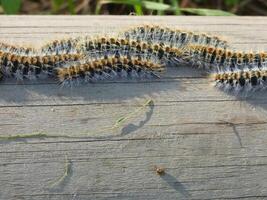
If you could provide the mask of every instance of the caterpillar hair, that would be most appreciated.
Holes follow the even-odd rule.
[[[131,57],[121,56],[107,56],[100,59],[90,59],[80,63],[66,67],[60,68],[55,69],[55,74],[57,75],[58,79],[62,85],[70,85],[68,86],[77,85],[83,83],[93,82],[103,80],[118,78],[123,78],[132,79],[158,77],[156,73],[161,71],[163,69],[161,64],[153,62],[149,60],[143,59],[139,57],[129,56]]]
[[[177,47],[179,48],[183,46],[192,45],[207,45],[215,47],[225,48],[228,46],[227,41],[224,40],[217,36],[213,36],[203,33],[198,33],[165,27],[154,25],[144,25],[142,26],[137,26],[125,31],[120,34],[121,35],[127,39],[130,39],[140,41],[144,41],[148,43],[155,43],[167,45],[171,47]]]
[[[0,50],[0,66],[1,70],[5,76],[10,77],[14,77],[18,80],[23,80],[24,78],[28,79],[33,80],[37,78],[46,77],[47,75],[51,75],[52,72],[54,67],[58,66],[61,64],[72,61],[76,61],[80,59],[82,55],[76,54],[66,54],[58,55],[36,56],[24,56],[17,54],[1,52]]]

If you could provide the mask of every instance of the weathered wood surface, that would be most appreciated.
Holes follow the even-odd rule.
[[[249,98],[240,100],[214,88],[201,71],[181,67],[176,69],[168,69],[161,80],[153,80],[141,82],[127,81],[116,81],[82,86],[75,88],[60,88],[53,80],[31,83],[17,84],[13,82],[5,82],[0,85],[0,136],[41,132],[48,135],[55,134],[69,135],[76,138],[39,138],[0,142],[0,199],[207,199],[267,199],[267,92],[256,93]],[[150,17],[82,16],[78,17],[62,16],[24,16],[12,17],[0,16],[0,40],[18,43],[40,43],[45,40],[64,35],[92,34],[118,31],[129,25],[149,22],[168,25],[196,31],[206,31],[214,34],[225,35],[236,48],[245,49],[267,49],[267,17]],[[139,114],[123,123],[120,128],[104,131],[108,127],[112,127],[117,120],[141,107],[147,99],[152,99],[154,104],[146,107]],[[69,174],[57,185],[51,188],[51,184],[61,177],[64,172],[66,154],[70,162]],[[154,172],[154,166],[164,167],[166,174],[161,177]],[[85,135],[88,137],[78,138]]]

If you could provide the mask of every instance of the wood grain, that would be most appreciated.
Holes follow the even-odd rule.
[[[43,133],[49,136],[57,135],[61,137],[34,138],[0,141],[0,199],[209,199],[267,199],[267,193],[267,94],[263,92],[256,93],[248,98],[238,98],[213,88],[210,82],[201,70],[182,67],[176,68],[169,68],[160,80],[134,81],[114,81],[81,86],[76,88],[60,88],[54,80],[18,83],[10,81],[6,81],[0,84],[0,136],[23,134]],[[162,24],[194,31],[203,31],[224,36],[229,40],[234,48],[267,50],[267,17],[168,17],[100,16],[0,16],[0,40],[23,45],[38,45],[49,39],[84,34],[112,34],[134,24],[153,23]],[[70,162],[70,173],[57,185],[51,188],[52,183],[59,179],[64,172],[66,154]],[[137,113],[116,128],[111,129],[119,118],[128,116],[139,109]],[[154,166],[164,167],[165,175],[159,176],[155,171]],[[150,98],[154,103],[142,108],[143,104]]]

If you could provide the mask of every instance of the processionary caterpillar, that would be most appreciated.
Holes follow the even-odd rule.
[[[52,41],[37,49],[12,46],[4,43],[0,43],[0,62],[1,72],[0,77],[14,77],[19,80],[40,78],[46,75],[57,77],[59,81],[65,85],[76,85],[77,83],[90,82],[111,78],[144,78],[157,76],[158,72],[171,63],[176,65],[183,64],[205,68],[211,75],[219,87],[234,88],[255,88],[262,87],[266,80],[267,52],[243,52],[231,49],[225,40],[217,36],[213,36],[206,34],[180,30],[171,28],[153,25],[139,25],[119,33],[113,37],[94,37],[86,36]]]

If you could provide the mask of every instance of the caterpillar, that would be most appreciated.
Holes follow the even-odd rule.
[[[139,42],[145,42],[149,44],[155,44],[173,47],[174,48],[180,48],[190,44],[190,45],[194,44],[214,46],[215,47],[226,48],[228,45],[227,41],[217,36],[213,36],[203,33],[197,33],[164,27],[156,25],[140,25],[142,26],[137,26],[123,31],[118,34],[115,34],[115,38],[119,38],[127,40],[133,40]],[[67,53],[72,52],[77,53],[81,50],[80,48],[84,42],[92,40],[87,36],[83,37],[78,37],[52,41],[42,46],[40,52],[47,54],[52,54]]]
[[[180,48],[189,45],[197,44],[202,45],[206,45],[223,48],[226,48],[228,45],[227,41],[226,41],[221,38],[217,36],[212,36],[207,34],[201,33],[196,33],[165,27],[154,25],[143,25],[130,28],[118,34],[114,37],[124,39],[129,41],[131,40],[139,42],[144,42],[148,44],[157,44],[162,46],[168,46],[172,48]],[[81,48],[85,42],[91,41],[91,38],[87,36],[83,37],[69,38],[68,39],[56,40],[48,43],[41,48],[41,52],[44,53],[56,54],[73,52],[78,53],[80,52]]]
[[[154,43],[167,45],[171,47],[176,47],[180,48],[184,46],[191,45],[204,45],[223,48],[229,47],[227,41],[217,36],[213,36],[203,33],[197,33],[176,29],[161,26],[155,25],[140,25],[129,29],[119,34],[122,37],[124,37],[129,40],[130,39],[140,41],[144,41],[148,43]]]
[[[262,68],[264,69],[255,69],[247,70],[249,69],[244,70],[228,71],[219,73],[211,74],[211,78],[216,82],[216,86],[225,90],[229,91],[234,90],[238,92],[239,92],[243,90],[248,91],[253,90],[257,90],[266,88],[267,74],[267,68]]]
[[[82,53],[87,56],[81,62],[71,66],[57,69],[56,72],[58,78],[63,85],[71,85],[86,82],[93,82],[98,80],[113,79],[116,77],[125,78],[140,78],[157,77],[154,72],[158,71],[159,65],[162,70],[164,65],[162,61],[165,52],[170,52],[170,49],[156,45],[149,45],[144,42],[139,42],[132,40],[130,41],[125,39],[119,38],[99,37],[82,41],[79,48]]]
[[[51,75],[53,68],[65,62],[74,61],[78,61],[81,57],[81,55],[77,54],[67,54],[57,55],[35,56],[25,56],[18,54],[2,52],[0,50],[0,62],[1,70],[4,75],[8,77],[10,76],[14,77],[18,80],[23,80],[24,78],[28,79],[33,80],[39,77],[46,77],[47,75]]]
[[[33,55],[37,53],[36,50],[36,49],[28,47],[29,48],[24,47],[16,46],[8,44],[1,42],[0,43],[0,50],[1,52],[10,53],[18,54],[23,55]]]
[[[62,85],[71,85],[69,86],[76,85],[82,83],[93,82],[101,80],[111,79],[118,78],[134,78],[132,79],[141,78],[146,78],[157,77],[156,72],[163,71],[162,64],[153,62],[140,57],[131,56],[125,57],[127,56],[107,56],[100,59],[89,59],[82,62],[78,64],[78,63],[67,67],[59,68],[55,68],[55,73],[59,80]]]
[[[246,69],[251,70],[257,68],[261,69],[262,68],[267,67],[267,52],[245,52],[234,50],[229,49],[215,48],[210,46],[192,45],[194,46],[189,46],[187,50],[183,51],[182,57],[183,61],[192,65],[196,65],[201,67],[210,69],[210,70],[218,72],[225,71],[243,70]]]
[[[53,67],[57,67],[59,63],[65,62],[62,66],[72,62],[69,61],[81,61],[83,56],[85,56],[89,59],[98,59],[102,57],[114,56],[119,57],[125,56],[129,57],[133,57],[135,56],[141,59],[157,62],[162,58],[163,54],[162,55],[159,53],[169,52],[168,47],[166,51],[165,50],[156,45],[152,46],[145,43],[139,43],[135,41],[130,42],[124,39],[106,38],[96,38],[98,39],[80,41],[81,43],[79,48],[78,44],[76,47],[84,54],[69,54],[57,55],[59,51],[55,54],[42,56],[29,56],[27,55],[23,56],[12,53],[6,53],[0,51],[0,63],[2,67],[2,70],[6,76],[12,76],[19,80],[23,80],[23,78],[31,79],[32,80],[43,76],[44,75],[53,75]],[[59,43],[54,43],[56,47]]]
[[[79,46],[80,52],[88,57],[98,58],[103,56],[114,55],[119,54],[117,55],[133,56],[137,56],[152,60],[159,59],[162,63],[169,64],[180,62],[179,59],[184,51],[184,48],[172,47],[162,44],[150,44],[144,41],[130,40],[122,38],[104,37],[99,38],[91,39],[83,41]]]
[[[171,61],[180,62],[179,58],[184,46],[194,44],[201,44],[218,46],[224,48],[227,46],[227,42],[215,36],[210,36],[206,34],[198,34],[190,32],[178,30],[173,30],[167,27],[153,26],[144,25],[146,26],[138,26],[126,31],[117,38],[102,37],[97,39],[92,39],[89,37],[81,37],[67,40],[55,41],[44,47],[43,49],[48,49],[48,52],[69,52],[75,49],[91,58],[97,59],[104,56],[108,56],[116,54],[127,56],[129,55],[134,56],[140,56],[145,55],[146,59],[155,59],[155,57],[164,61],[161,62]]]
[[[248,91],[254,91],[266,88],[266,80],[267,58],[267,52],[246,52],[229,49],[216,48],[209,46],[193,45],[188,47],[187,51],[184,51],[182,57],[184,62],[188,64],[193,65],[207,69],[210,74],[210,76],[215,82],[215,86],[228,92],[233,92],[240,95],[243,91],[247,94]]]

